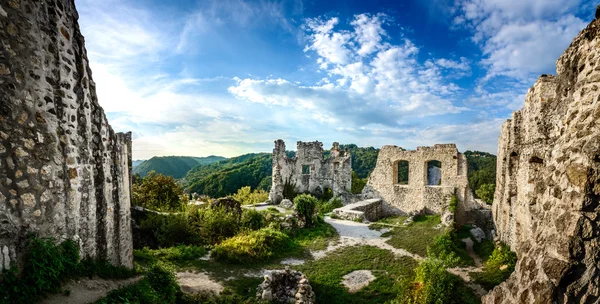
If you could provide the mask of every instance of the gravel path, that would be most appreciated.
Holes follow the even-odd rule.
[[[40,302],[43,304],[73,304],[92,303],[106,296],[110,291],[133,284],[139,281],[143,277],[136,277],[123,280],[106,280],[98,278],[89,279],[87,278],[80,279],[76,281],[70,281],[61,288],[69,291],[69,295],[61,294],[57,294],[51,295]]]
[[[387,231],[386,229],[376,230],[369,229],[369,224],[360,223],[351,221],[334,219],[326,216],[325,221],[336,229],[339,235],[339,241],[336,243],[330,243],[327,249],[318,251],[311,252],[314,259],[320,259],[324,257],[329,253],[343,247],[359,245],[369,245],[390,251],[396,255],[401,256],[408,256],[421,261],[423,258],[417,255],[411,253],[403,249],[395,248],[385,242],[390,238],[384,238],[380,236]]]

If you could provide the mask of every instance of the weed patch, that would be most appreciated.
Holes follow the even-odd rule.
[[[396,257],[389,251],[370,246],[356,246],[352,247],[345,247],[331,253],[327,257],[295,267],[307,276],[316,294],[318,303],[342,303],[346,304],[355,303],[383,303],[395,298],[399,290],[395,282],[400,279],[412,277],[412,269],[416,266],[416,262],[408,257]],[[350,294],[341,283],[343,276],[353,271],[364,269],[371,270],[377,279],[356,293]]]
[[[226,240],[215,246],[211,253],[212,257],[218,260],[233,263],[239,263],[267,259],[272,258],[280,252],[286,252],[292,245],[289,236],[282,232],[271,228],[265,228],[260,230],[242,233]]]
[[[434,229],[435,226],[440,223],[440,215],[425,215],[416,217],[412,223],[403,227],[395,227],[385,235],[392,238],[386,242],[396,248],[401,248],[418,255],[422,256],[426,256],[427,252],[427,247],[432,244],[432,243],[436,237],[444,233],[444,229]],[[389,219],[387,220],[393,222],[395,219]]]
[[[514,270],[517,259],[516,254],[511,251],[509,247],[501,243],[500,245],[496,246],[488,260],[484,264],[483,271],[478,273],[474,272],[470,274],[474,281],[489,290],[506,280]]]

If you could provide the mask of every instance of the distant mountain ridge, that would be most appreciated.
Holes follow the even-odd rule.
[[[183,177],[193,168],[199,165],[206,165],[228,159],[224,157],[211,155],[206,157],[173,156],[152,157],[152,158],[141,163],[133,168],[133,173],[138,174],[143,177],[152,171],[178,179]]]

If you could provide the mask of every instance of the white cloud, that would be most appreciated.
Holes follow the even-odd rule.
[[[577,0],[530,0],[526,1],[504,0],[458,0],[457,5],[457,15],[454,20],[455,26],[466,27],[473,31],[473,41],[480,45],[484,56],[481,62],[487,69],[487,75],[482,79],[486,81],[497,76],[506,76],[516,78],[522,81],[530,82],[541,73],[553,73],[555,61],[586,23],[573,15],[581,1]]]
[[[361,14],[354,17],[356,18],[350,23],[354,27],[355,35],[355,39],[358,43],[360,47],[356,52],[358,55],[363,56],[368,55],[376,51],[381,47],[382,37],[386,35],[385,31],[382,27],[382,23],[388,18],[383,14],[378,14],[371,17],[367,14]]]
[[[378,124],[396,127],[409,118],[459,113],[468,109],[456,106],[452,102],[453,96],[459,89],[456,84],[445,81],[438,66],[421,65],[417,59],[418,49],[412,41],[404,39],[398,44],[393,45],[383,39],[388,36],[382,26],[388,17],[382,14],[373,15],[361,14],[354,17],[350,24],[355,28],[354,32],[335,29],[339,24],[339,19],[334,17],[329,19],[318,18],[308,19],[304,26],[309,44],[305,47],[304,52],[314,51],[318,57],[316,61],[319,70],[327,73],[326,80],[315,81],[315,84],[302,85],[285,79],[255,79],[251,78],[237,79],[237,85],[229,87],[228,91],[240,100],[277,106],[290,107],[307,111],[321,123],[354,125],[358,127],[367,125]],[[458,62],[440,58],[440,66],[468,71],[468,62],[465,58]]]
[[[308,40],[312,43],[304,48],[305,53],[306,52],[311,50],[316,52],[323,59],[322,63],[343,64],[347,63],[350,59],[350,52],[347,46],[352,36],[349,32],[344,31],[338,32],[334,32],[333,29],[339,22],[339,18],[332,18],[328,20],[323,20],[319,18],[315,18],[306,20],[305,29],[309,36]],[[327,65],[323,66],[326,70]]]

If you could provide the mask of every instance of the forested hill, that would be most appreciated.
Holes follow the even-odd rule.
[[[463,154],[466,156],[468,164],[468,174],[469,184],[475,195],[482,198],[487,202],[490,203],[493,198],[493,190],[495,189],[496,175],[496,164],[497,158],[495,155],[485,152],[468,150]]]
[[[190,193],[196,193],[208,195],[212,197],[219,197],[235,193],[238,189],[244,186],[249,186],[253,189],[259,189],[270,190],[271,183],[272,163],[272,155],[269,153],[260,153],[258,154],[247,154],[208,165],[201,165],[192,169],[185,177],[186,187]],[[375,167],[377,156],[379,150],[372,147],[365,148],[356,146],[355,144],[339,146],[343,149],[347,148],[352,153],[352,168],[356,172],[358,177],[365,178]],[[288,157],[293,157],[294,151],[287,151]],[[328,149],[323,157],[329,157]]]
[[[163,157],[154,157],[141,163],[133,169],[133,174],[138,174],[143,177],[151,171],[154,171],[158,173],[178,179],[184,177],[189,170],[199,165],[204,165],[209,164],[227,159],[219,156],[198,157],[176,156],[165,156]]]
[[[185,177],[186,185],[186,189],[191,193],[204,194],[213,197],[220,197],[235,193],[240,187],[249,186],[253,189],[259,188],[267,190],[271,187],[272,157],[271,153],[252,153],[243,155],[207,165],[199,165],[190,170]]]

